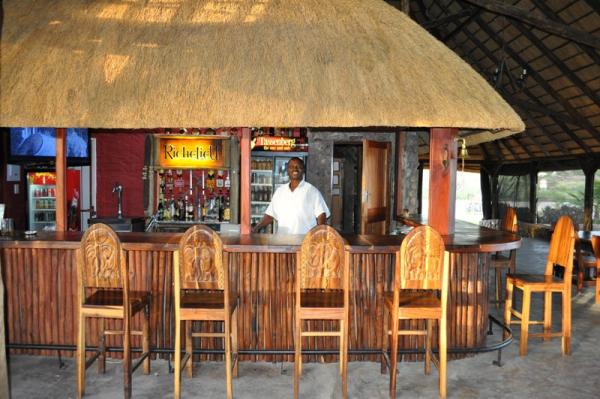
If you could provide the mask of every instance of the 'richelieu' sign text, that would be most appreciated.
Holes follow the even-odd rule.
[[[222,137],[171,136],[158,136],[155,143],[157,166],[165,168],[190,169],[205,168],[229,168],[229,146],[230,140]]]

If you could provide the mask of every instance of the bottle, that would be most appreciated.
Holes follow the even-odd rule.
[[[226,197],[223,213],[223,221],[226,222],[230,222],[231,218],[230,205],[229,197]]]
[[[223,171],[221,170],[220,169],[217,173],[216,183],[216,187],[219,188],[223,188],[224,186]]]
[[[231,183],[229,174],[228,172],[225,180],[225,188],[229,189],[231,187]]]
[[[187,211],[186,220],[189,221],[193,221],[194,219],[194,207],[193,202],[190,197],[190,201],[187,204]]]
[[[221,221],[221,223],[224,219],[224,211],[225,207],[224,205],[224,201],[223,197],[220,197],[219,204],[219,221]]]

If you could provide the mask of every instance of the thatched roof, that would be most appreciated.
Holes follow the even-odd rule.
[[[5,0],[1,41],[0,88],[0,126],[56,126],[63,127],[144,128],[182,126],[273,126],[342,127],[373,126],[442,127],[518,132],[525,127],[519,117],[479,74],[440,42],[401,12],[380,0],[225,0],[203,1],[181,0],[107,1],[57,0],[53,1]]]

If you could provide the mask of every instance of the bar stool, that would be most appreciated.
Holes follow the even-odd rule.
[[[499,298],[503,291],[502,288],[502,270],[506,268],[506,273],[516,273],[516,249],[511,249],[507,255],[501,252],[497,252],[491,256],[490,268],[494,270],[495,274],[495,300],[493,301],[496,305],[496,309],[499,309],[499,304],[504,300]],[[500,230],[513,233],[518,233],[518,222],[516,210],[512,207],[508,207],[501,223]]]
[[[227,263],[223,261],[223,248],[221,239],[214,230],[202,225],[196,225],[189,228],[180,239],[178,250],[174,254],[174,270],[173,274],[174,286],[175,339],[174,382],[174,398],[180,398],[181,370],[185,366],[187,376],[192,378],[193,358],[193,337],[215,337],[224,338],[226,373],[227,397],[233,398],[232,374],[237,377],[237,311],[238,295],[234,284],[230,283]],[[216,321],[224,323],[224,333],[198,332],[192,333],[192,321]],[[186,337],[185,358],[181,359],[181,321],[186,323],[185,333]],[[232,366],[232,352],[234,357]]]
[[[340,341],[339,355],[340,359],[340,373],[342,380],[342,397],[347,398],[347,362],[348,340],[349,300],[349,254],[345,249],[345,241],[334,228],[326,225],[319,225],[310,230],[303,240],[296,259],[295,304],[295,362],[294,385],[294,399],[299,397],[299,382],[302,371],[302,337],[313,337],[318,336],[339,337]],[[303,320],[339,320],[339,327],[338,331],[302,331]]]
[[[384,371],[383,361],[387,359],[388,339],[391,335],[391,354],[389,362],[390,378],[390,398],[395,398],[397,375],[398,335],[408,335],[425,336],[425,375],[430,373],[430,365],[432,358],[439,370],[439,397],[446,398],[447,332],[447,307],[449,272],[449,255],[445,250],[444,242],[439,233],[429,226],[421,226],[412,230],[403,240],[399,251],[396,255],[393,292],[384,293],[384,326],[382,367]],[[426,319],[426,330],[399,329],[399,320]],[[433,320],[438,320],[438,346],[439,352],[438,359],[433,358],[432,346],[433,334]]]
[[[504,315],[504,322],[506,326],[511,326],[513,316],[520,320],[521,325],[520,348],[520,356],[526,356],[528,337],[539,337],[547,340],[553,337],[562,337],[562,351],[563,355],[571,353],[571,300],[573,257],[576,236],[572,220],[566,216],[561,216],[556,225],[551,239],[545,272],[543,275],[523,274],[508,274],[507,279],[506,299]],[[556,333],[551,332],[552,320],[552,292],[560,293],[562,297],[562,316],[561,331]],[[544,292],[544,321],[530,321],[531,296],[532,292]],[[512,295],[514,287],[523,291],[523,301],[521,313],[513,308]],[[560,279],[552,275],[555,264],[564,267],[564,278]],[[543,325],[543,333],[529,334],[529,324]],[[507,332],[505,330],[504,335],[506,339]]]
[[[78,326],[76,359],[77,367],[77,394],[80,399],[84,395],[85,385],[85,370],[99,357],[99,371],[104,372],[105,349],[103,344],[105,335],[123,334],[124,398],[131,398],[131,375],[143,361],[144,363],[144,374],[150,374],[149,316],[150,292],[144,291],[131,291],[129,285],[129,269],[127,259],[116,233],[107,225],[98,223],[91,226],[83,235],[80,247],[77,251],[78,299]],[[86,335],[86,321],[89,317],[102,318],[99,349],[95,356],[86,361],[85,339]],[[135,365],[131,365],[131,335],[142,335],[142,354]],[[103,318],[123,319],[123,330],[104,330]],[[142,331],[131,331],[132,317],[143,310],[143,320]]]

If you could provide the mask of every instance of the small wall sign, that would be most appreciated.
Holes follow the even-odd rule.
[[[230,137],[214,136],[193,136],[171,135],[155,136],[154,150],[155,148],[155,166],[163,168],[174,169],[204,169],[208,168],[221,169],[228,169],[230,164],[229,155]]]

